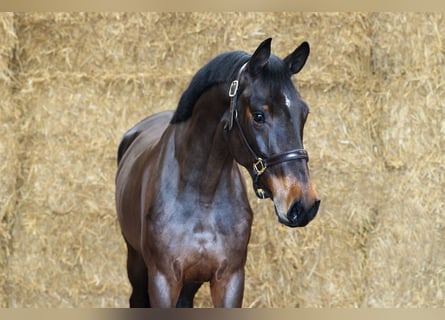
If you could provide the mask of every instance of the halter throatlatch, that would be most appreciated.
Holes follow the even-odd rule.
[[[239,79],[247,64],[246,62],[240,69],[236,80],[231,83],[228,94],[230,98],[230,111],[229,109],[230,118],[228,122],[225,126],[225,130],[230,131],[232,130],[234,122],[237,125],[241,139],[246,148],[254,159],[253,164],[253,184],[254,190],[258,198],[265,199],[269,197],[269,193],[259,186],[259,177],[265,172],[267,168],[284,162],[302,159],[308,161],[309,161],[308,152],[304,149],[295,149],[279,154],[273,155],[269,157],[262,157],[258,156],[249,143],[240,123],[238,117],[237,107],[238,99]]]

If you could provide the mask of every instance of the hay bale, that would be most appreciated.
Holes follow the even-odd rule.
[[[445,62],[445,58],[443,42],[445,23],[443,14],[439,13],[373,13],[371,17],[372,38],[374,39],[372,49],[373,70],[386,79],[395,78],[406,75],[411,78],[419,80],[431,81],[430,73],[437,73],[443,66]]]
[[[10,253],[11,234],[10,231],[14,221],[13,212],[16,201],[17,194],[16,185],[18,177],[19,159],[17,148],[19,142],[17,137],[19,129],[15,120],[19,117],[19,112],[15,107],[13,93],[14,81],[9,63],[12,58],[17,39],[14,28],[12,13],[0,13],[0,39],[2,39],[0,46],[0,94],[1,98],[0,107],[0,134],[2,138],[0,142],[0,249],[0,286],[0,307],[4,307],[8,304],[4,290],[7,275],[6,271],[7,267],[7,263]]]
[[[22,67],[29,72],[46,70],[48,72],[68,72],[73,71],[102,74],[108,70],[119,70],[124,74],[149,73],[160,77],[185,74],[189,77],[207,61],[221,52],[231,50],[241,50],[252,51],[265,38],[276,35],[273,45],[274,52],[282,56],[289,54],[301,41],[308,40],[313,46],[312,62],[308,64],[309,74],[318,74],[320,82],[329,81],[349,84],[359,76],[363,76],[369,66],[370,56],[367,14],[313,14],[291,13],[160,13],[116,14],[78,13],[72,14],[60,13],[42,14],[31,14],[19,15],[18,25],[23,29],[21,59]],[[325,48],[318,47],[318,43],[330,43]],[[204,42],[205,46],[197,45]]]
[[[383,143],[381,154],[385,169],[385,195],[379,209],[381,217],[380,227],[370,247],[370,256],[369,277],[373,280],[370,286],[368,304],[372,306],[419,306],[444,307],[445,273],[445,206],[443,200],[445,196],[445,134],[445,99],[443,77],[443,68],[445,56],[445,20],[443,14],[379,14],[373,30],[377,40],[374,66],[382,75],[385,91],[378,94],[376,100],[381,109],[378,134]]]
[[[111,152],[118,140],[115,130],[117,126],[112,126],[109,115],[116,107],[109,103],[119,103],[122,111],[126,104],[134,104],[130,96],[125,100],[107,100],[108,85],[94,80],[77,81],[66,76],[45,82],[35,83],[21,90],[30,93],[23,97],[22,104],[29,105],[32,112],[32,121],[26,133],[26,142],[30,146],[25,163],[27,170],[26,183],[22,188],[23,196],[17,210],[20,214],[20,223],[14,229],[14,252],[9,264],[11,270],[8,285],[11,306],[98,306],[123,305],[125,296],[119,293],[126,288],[109,287],[118,279],[124,284],[126,276],[124,271],[125,261],[123,253],[124,245],[121,241],[114,212],[112,176],[116,165],[115,153]]]

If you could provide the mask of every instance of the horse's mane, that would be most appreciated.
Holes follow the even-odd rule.
[[[211,87],[225,82],[229,82],[233,81],[236,74],[241,67],[250,57],[247,53],[240,51],[234,51],[232,52],[224,53],[216,57],[209,62],[194,75],[188,87],[183,93],[181,97],[177,108],[171,120],[171,124],[182,122],[191,117],[194,105],[202,94]]]

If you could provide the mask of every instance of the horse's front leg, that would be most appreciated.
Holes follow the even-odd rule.
[[[221,279],[213,278],[210,284],[211,290],[212,300],[215,307],[234,308],[240,308],[242,304],[244,288],[244,269],[242,268],[235,272],[225,275]]]
[[[149,273],[149,295],[150,303],[151,307],[158,308],[172,308],[176,306],[182,286],[180,282],[173,278],[168,276],[157,270]]]

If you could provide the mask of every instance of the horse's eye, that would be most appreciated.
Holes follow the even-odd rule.
[[[260,123],[264,123],[265,121],[265,117],[263,113],[261,112],[257,112],[253,113],[253,118],[255,122]]]

